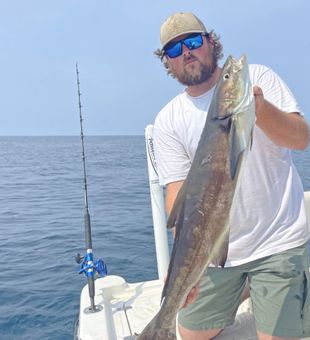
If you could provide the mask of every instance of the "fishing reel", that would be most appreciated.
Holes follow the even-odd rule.
[[[88,277],[91,275],[97,274],[97,276],[103,277],[107,275],[107,267],[105,263],[102,259],[99,259],[94,261],[93,258],[92,253],[88,253],[84,256],[83,256],[78,253],[77,253],[75,257],[75,261],[79,264],[81,264],[79,272],[79,275],[83,273]]]

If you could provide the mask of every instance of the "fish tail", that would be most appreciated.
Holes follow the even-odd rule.
[[[159,321],[159,317],[154,317],[150,322],[144,329],[141,334],[140,333],[136,339],[137,340],[175,340],[177,339],[176,334],[176,330],[171,328],[163,328]]]

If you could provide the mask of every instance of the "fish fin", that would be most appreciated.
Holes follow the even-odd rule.
[[[245,149],[244,145],[241,141],[240,137],[237,132],[236,125],[234,120],[232,120],[231,123],[230,131],[229,140],[230,170],[231,178],[234,179],[238,170],[241,157]]]
[[[221,257],[220,255],[219,261],[219,265],[223,268],[225,265],[227,259],[228,253],[228,251],[229,239],[228,234],[222,246]]]
[[[252,150],[253,141],[254,129],[254,127],[251,132],[250,141],[250,146],[249,150]]]
[[[176,227],[177,222],[180,220],[181,215],[183,211],[184,203],[184,194],[183,194],[185,191],[186,181],[185,181],[179,191],[176,198],[171,211],[168,217],[167,224],[167,228],[171,228]]]
[[[224,245],[223,246],[223,251],[218,255],[220,256],[216,256],[212,259],[211,264],[212,264],[216,267],[222,266],[221,267],[223,268],[225,265],[227,258],[228,250],[228,246]]]
[[[219,266],[224,267],[227,259],[228,254],[229,240],[229,232],[225,232],[225,233],[223,237],[225,238],[220,241],[217,242],[221,244],[221,247],[216,250],[212,257],[211,261],[210,261],[214,266],[219,267]]]

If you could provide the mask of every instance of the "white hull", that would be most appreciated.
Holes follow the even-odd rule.
[[[81,297],[79,335],[78,339],[85,340],[125,340],[134,339],[134,334],[139,334],[160,308],[160,298],[163,285],[163,280],[158,280],[129,284],[122,278],[117,276],[108,276],[96,280],[96,296],[95,303],[103,307],[101,311],[96,313],[84,313],[89,305],[88,289],[87,284],[82,291]],[[255,331],[255,327],[251,310],[250,301],[246,300],[239,308],[238,315],[234,325],[228,328],[219,336],[215,339],[223,340],[242,339],[252,340],[257,339]]]

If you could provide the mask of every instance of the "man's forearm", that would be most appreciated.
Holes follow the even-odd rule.
[[[273,142],[278,145],[284,147],[291,149],[302,150],[308,146],[310,138],[309,128],[304,118],[296,112],[288,113],[280,110],[271,103],[265,99],[262,91],[260,87],[254,86],[255,105],[256,113],[256,123]]]

